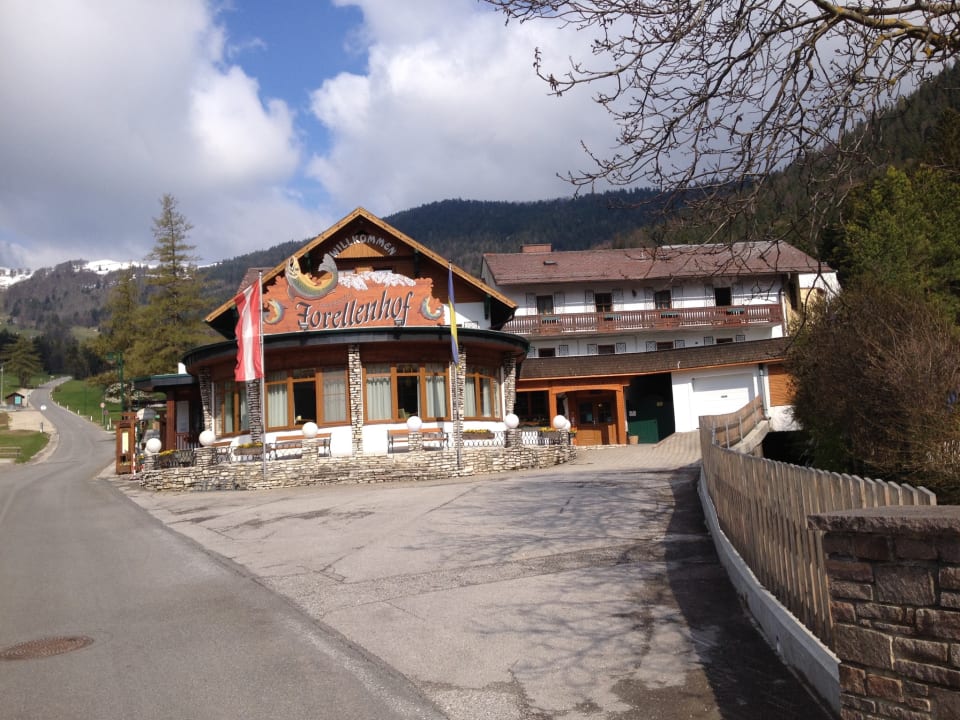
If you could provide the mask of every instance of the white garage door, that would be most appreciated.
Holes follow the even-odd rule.
[[[752,400],[754,396],[754,383],[752,375],[723,375],[693,379],[692,391],[693,407],[693,416],[718,415],[733,412],[741,408]]]

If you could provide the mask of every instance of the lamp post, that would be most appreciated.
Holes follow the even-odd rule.
[[[108,353],[106,357],[110,360],[116,361],[118,369],[120,388],[121,415],[126,412],[126,405],[124,379],[123,375],[124,363],[122,351],[115,353]]]

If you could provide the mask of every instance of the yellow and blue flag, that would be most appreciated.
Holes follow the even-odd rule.
[[[451,344],[452,356],[454,364],[459,364],[457,324],[454,296],[453,281],[452,264],[448,264],[448,295],[451,335]]]

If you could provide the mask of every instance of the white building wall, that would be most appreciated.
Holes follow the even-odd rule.
[[[734,342],[760,340],[783,337],[783,329],[781,325],[772,326],[714,327],[706,326],[696,329],[680,330],[647,331],[640,333],[613,335],[590,334],[586,335],[561,335],[546,337],[528,336],[532,347],[536,349],[539,357],[541,348],[552,348],[557,356],[573,356],[597,354],[598,350],[589,346],[613,345],[615,352],[633,353],[655,351],[657,342],[668,342],[679,348],[677,341],[682,340],[684,348],[698,347],[711,344],[716,344],[718,340],[728,339]]]
[[[700,416],[733,412],[760,394],[762,379],[757,365],[749,365],[717,370],[700,370],[682,371],[671,373],[676,432],[688,432],[698,429]],[[712,389],[725,386],[730,390]]]
[[[667,289],[659,285],[642,285],[631,281],[626,283],[565,283],[520,289],[511,288],[497,288],[518,305],[516,316],[537,315],[536,297],[546,295],[553,297],[554,313],[591,313],[596,311],[595,302],[590,300],[597,292],[613,294],[614,311],[645,310],[655,309],[654,290]],[[715,305],[714,288],[730,288],[732,305],[773,304],[780,302],[782,284],[779,277],[758,277],[745,278],[709,278],[673,284],[670,288],[672,307],[680,308],[711,307]]]
[[[491,325],[489,318],[484,318],[484,302],[462,303],[455,303],[458,327],[474,328],[481,329],[490,329]],[[451,322],[449,304],[443,304],[444,319],[444,323],[450,326]]]

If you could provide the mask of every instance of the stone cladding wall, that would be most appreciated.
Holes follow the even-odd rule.
[[[190,467],[155,469],[149,457],[140,479],[141,486],[154,491],[177,491],[231,489],[257,489],[326,484],[351,484],[433,480],[535,468],[544,468],[567,462],[576,456],[576,447],[568,444],[556,445],[461,449],[461,468],[455,450],[423,450],[383,455],[363,455],[348,457],[327,457],[319,455],[315,440],[303,439],[302,458],[267,460],[265,473],[261,461],[214,463],[215,451],[211,448],[196,449],[196,466]]]
[[[960,718],[960,506],[917,506],[877,508],[812,516],[811,525],[826,532],[822,540],[829,582],[835,651],[840,660],[841,720],[944,720]]]

